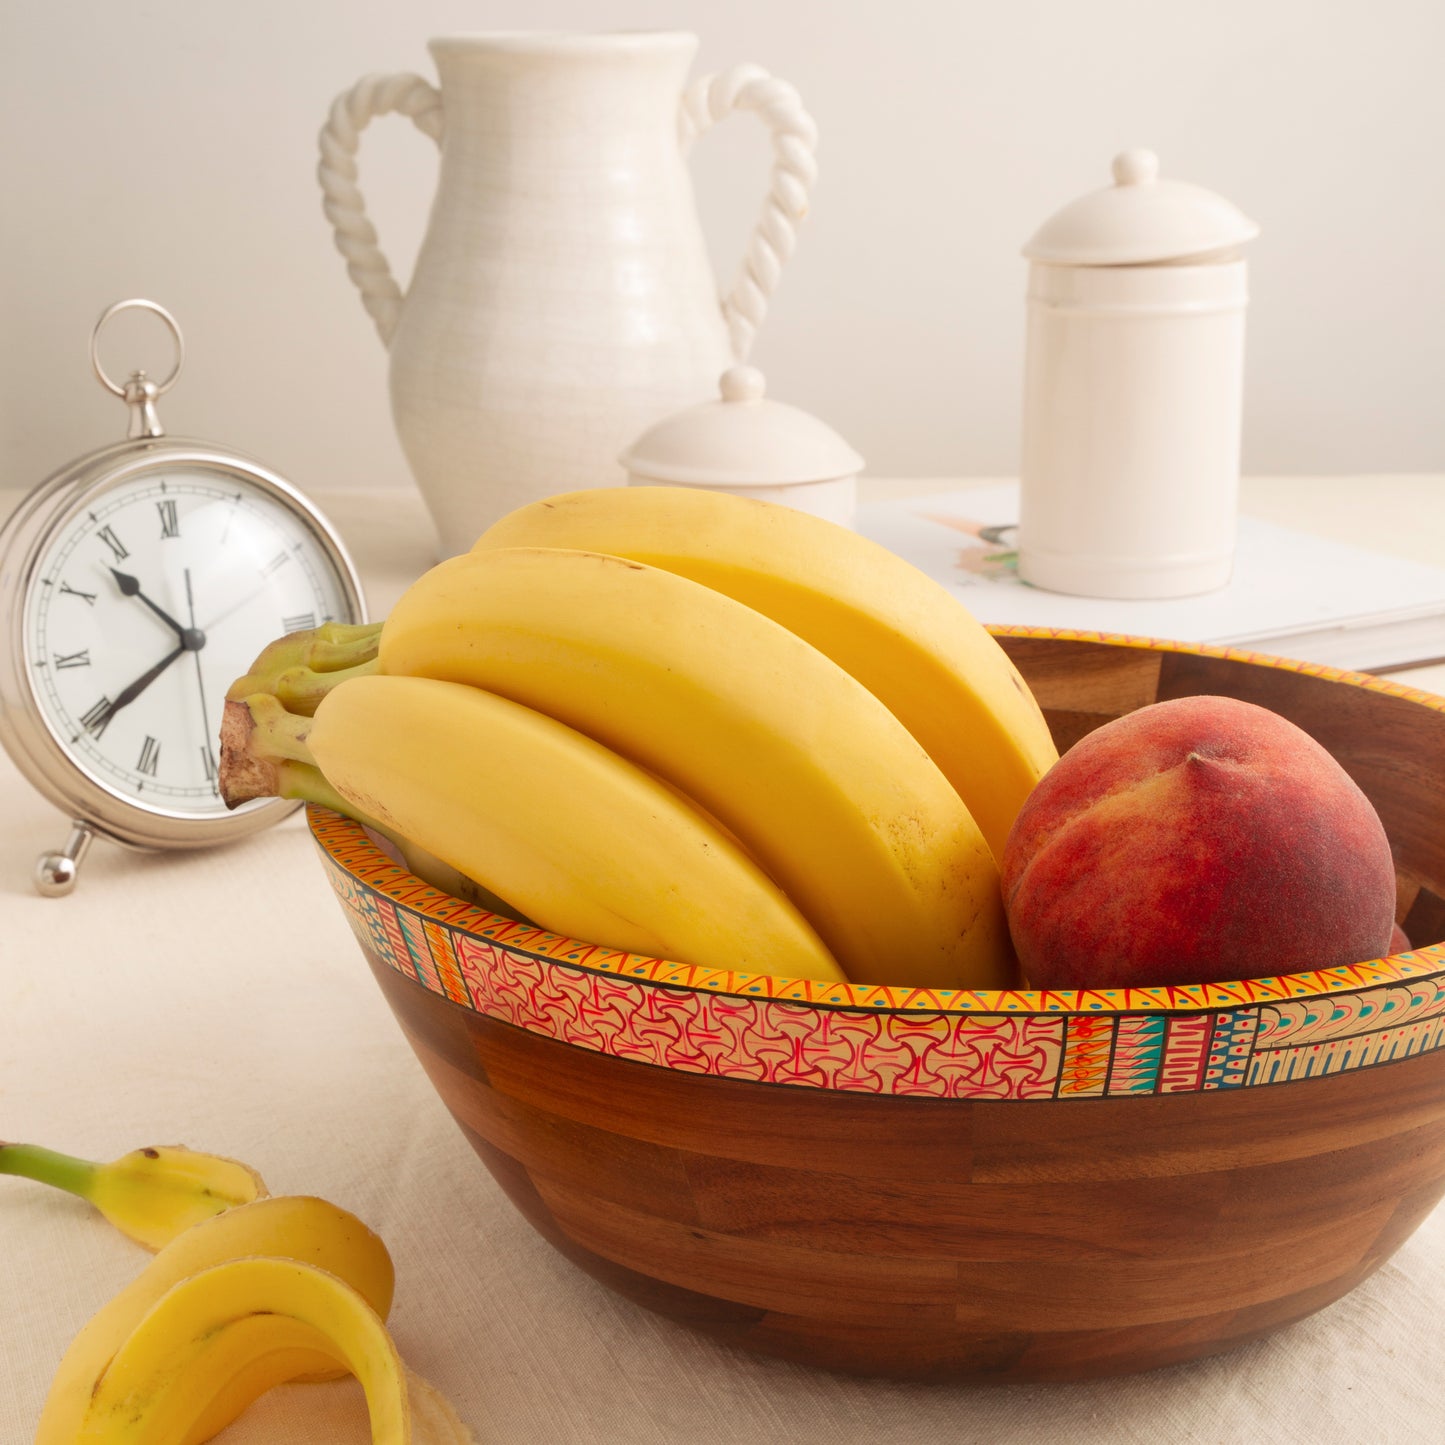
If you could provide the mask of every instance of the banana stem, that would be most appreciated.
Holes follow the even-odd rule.
[[[382,623],[343,624],[329,623],[315,629],[288,634],[267,645],[254,661],[248,673],[234,682],[227,693],[227,701],[240,701],[257,692],[277,692],[277,678],[296,670],[317,674],[346,673],[374,660],[378,653]]]
[[[257,691],[270,691],[291,713],[302,716],[313,716],[324,697],[336,686],[350,678],[372,675],[378,671],[378,660],[373,656],[351,667],[332,669],[322,669],[301,665],[287,668],[274,675],[269,688],[258,688]]]
[[[294,760],[283,760],[276,765],[277,781],[277,796],[322,806],[347,816],[389,838],[393,836],[389,829],[351,803],[334,788],[316,766]]]
[[[255,798],[281,796],[277,764],[288,760],[315,766],[306,744],[311,719],[288,712],[279,699],[262,691],[241,699],[227,699],[222,716],[219,780],[223,801],[231,808]]]
[[[84,1199],[90,1198],[94,1178],[100,1166],[93,1162],[61,1153],[36,1145],[13,1143],[0,1143],[0,1173],[26,1178],[61,1189]]]

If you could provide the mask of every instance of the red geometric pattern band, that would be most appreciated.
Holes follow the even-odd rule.
[[[395,865],[356,822],[313,806],[307,814],[330,881],[357,940],[374,958],[452,1003],[571,1045],[664,1068],[790,1086],[925,1097],[1021,1100],[1223,1090],[1292,1080],[1363,1067],[1445,1046],[1445,944],[1341,969],[1218,985],[1071,992],[918,990],[829,984],[701,969],[589,946],[479,910],[433,889]]]

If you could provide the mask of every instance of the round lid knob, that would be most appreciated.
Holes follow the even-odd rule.
[[[765,378],[762,372],[752,366],[738,365],[724,372],[720,381],[720,392],[723,401],[729,403],[744,403],[760,401],[764,396],[766,388]]]
[[[1144,149],[1124,151],[1114,158],[1111,168],[1115,183],[1120,186],[1152,183],[1158,178],[1159,166],[1158,157],[1154,152]]]
[[[1229,250],[1257,237],[1260,228],[1227,200],[1202,186],[1159,178],[1159,158],[1149,149],[1132,149],[1116,155],[1111,166],[1114,184],[1081,196],[1047,219],[1022,250],[1029,260],[1053,264],[1116,265],[1174,261]]]
[[[720,398],[674,412],[643,432],[618,460],[630,474],[648,481],[705,486],[771,486],[840,479],[860,472],[864,461],[831,427],[802,409],[766,398],[764,374],[751,366],[736,366],[723,373],[719,384]]]

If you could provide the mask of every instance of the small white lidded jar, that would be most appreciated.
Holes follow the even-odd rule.
[[[1205,593],[1228,585],[1236,537],[1247,281],[1241,246],[1258,234],[1258,227],[1225,199],[1198,186],[1158,178],[1158,159],[1148,150],[1133,150],[1114,158],[1114,184],[1079,198],[1046,221],[1022,252],[1030,260],[1020,488],[1019,573],[1024,581],[1049,590],[1103,598],[1154,599]]]
[[[720,400],[701,403],[669,415],[643,433],[618,459],[629,475],[629,484],[692,486],[779,502],[849,527],[854,519],[857,477],[864,460],[829,426],[801,409],[765,398],[764,375],[751,366],[732,366],[720,379]]]

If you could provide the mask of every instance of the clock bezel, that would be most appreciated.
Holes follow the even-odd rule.
[[[346,546],[329,522],[295,486],[256,459],[194,439],[162,435],[118,442],[76,460],[37,485],[0,529],[0,741],[26,780],[67,816],[112,841],[144,850],[199,848],[237,840],[275,824],[300,805],[287,800],[257,800],[226,814],[198,815],[169,808],[114,790],[95,778],[50,729],[26,661],[25,620],[41,562],[55,538],[100,497],[149,473],[191,467],[238,478],[288,513],[308,533],[335,573],[353,622],[367,620],[361,580]]]

